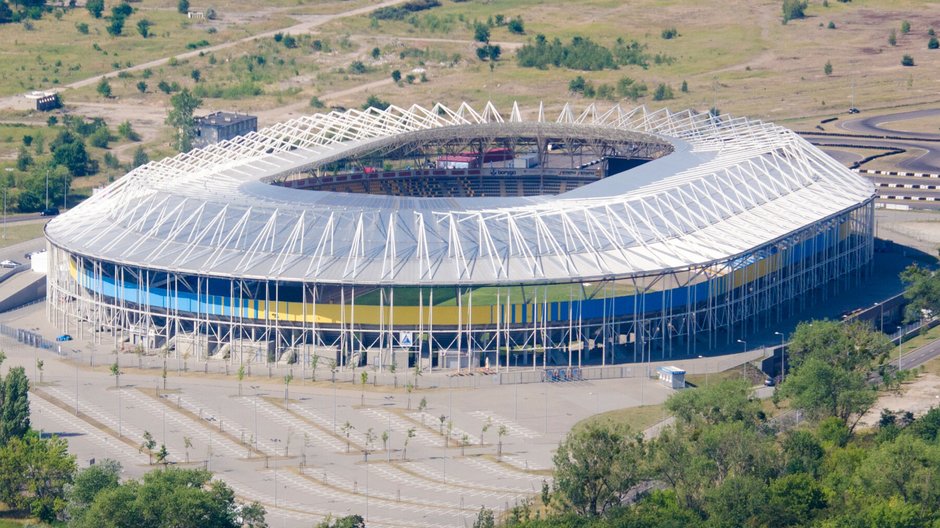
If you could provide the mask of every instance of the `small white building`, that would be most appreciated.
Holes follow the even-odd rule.
[[[685,388],[685,377],[686,371],[674,366],[667,366],[656,369],[659,375],[659,380],[668,387],[674,389],[681,389]]]

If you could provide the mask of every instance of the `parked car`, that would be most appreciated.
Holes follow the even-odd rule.
[[[56,336],[56,341],[59,342],[71,341],[72,337],[68,334],[64,334],[57,337]]]
[[[775,379],[771,377],[767,377],[769,378],[766,378],[764,384],[768,387],[772,387],[776,385]]]
[[[4,261],[0,261],[0,267],[5,268],[15,268],[21,265],[17,262],[12,260],[2,260]]]
[[[50,207],[45,209],[41,212],[41,216],[56,216],[60,213],[59,212],[58,208],[52,207]]]
[[[849,107],[848,113],[852,114],[856,114],[860,113],[860,111],[859,109],[855,107],[851,107],[850,109]]]

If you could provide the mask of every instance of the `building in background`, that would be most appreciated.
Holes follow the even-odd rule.
[[[207,146],[257,131],[257,117],[245,114],[225,112],[216,112],[205,116],[195,118],[195,131],[192,143],[194,148],[203,148]]]

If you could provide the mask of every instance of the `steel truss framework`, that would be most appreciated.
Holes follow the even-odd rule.
[[[858,279],[872,257],[873,187],[789,131],[762,122],[684,112],[588,108],[578,115],[566,105],[555,122],[572,130],[605,127],[634,132],[638,142],[672,146],[674,152],[634,170],[552,197],[421,199],[293,190],[268,184],[353,151],[389,143],[388,137],[434,128],[526,121],[516,105],[505,118],[490,103],[479,113],[465,103],[455,110],[442,106],[324,114],[291,121],[221,145],[141,167],[50,224],[49,316],[58,326],[80,336],[92,328],[109,330],[117,347],[128,337],[145,347],[234,361],[304,360],[316,355],[336,358],[340,365],[370,361],[389,366],[398,350],[419,351],[432,368],[454,355],[500,368],[519,363],[535,366],[622,362],[690,354],[725,343],[802,308],[813,293],[825,296]],[[542,108],[529,123],[546,122]]]

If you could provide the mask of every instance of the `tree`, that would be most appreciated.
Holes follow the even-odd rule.
[[[559,446],[554,457],[555,469],[554,478],[555,488],[564,502],[572,507],[579,515],[596,516],[621,503],[628,493],[642,478],[640,463],[646,456],[646,448],[640,435],[633,435],[627,428],[590,424],[584,428],[571,432]]]
[[[25,146],[21,146],[19,150],[16,162],[16,166],[19,171],[24,172],[33,164],[33,159],[27,150]]]
[[[490,30],[489,26],[485,24],[477,21],[474,25],[474,37],[475,41],[482,43],[489,43],[490,37]]]
[[[184,442],[185,458],[186,463],[189,463],[189,451],[192,447],[192,440],[189,436],[184,436],[183,439]]]
[[[911,67],[915,65],[914,58],[910,55],[905,54],[902,58],[901,62],[902,66],[909,67]]]
[[[822,419],[828,417],[835,417],[852,429],[859,418],[870,409],[877,399],[877,392],[875,386],[869,384],[866,373],[847,369],[827,362],[817,357],[811,357],[792,370],[775,394],[775,398],[790,398],[793,406],[803,410],[813,419]]]
[[[57,437],[42,439],[34,431],[21,437],[13,438],[0,450],[0,501],[15,509],[27,510],[44,522],[51,523],[59,517],[66,505],[63,499],[66,487],[72,480],[76,468],[74,456],[68,454],[68,447],[65,441]]]
[[[933,50],[940,48],[940,41],[938,41],[937,37],[934,36],[929,39],[928,44],[928,49]]]
[[[508,428],[504,424],[500,424],[497,430],[498,441],[497,452],[497,457],[501,459],[502,451],[502,438],[508,434]],[[557,461],[556,466],[557,468]]]
[[[900,29],[902,34],[907,34],[909,33],[911,29],[911,25],[909,21],[907,20],[903,20],[901,24]]]
[[[38,372],[39,378],[39,382],[41,385],[43,376],[44,361],[40,359],[36,359],[36,367]]]
[[[507,28],[510,33],[517,34],[524,34],[525,32],[524,23],[521,16],[510,19],[508,23]]]
[[[146,19],[141,19],[137,22],[136,27],[138,32],[145,40],[150,34],[150,29],[154,23]]]
[[[392,70],[391,77],[394,83],[399,83],[401,79],[401,74],[400,70]]]
[[[186,15],[189,11],[190,4],[188,0],[179,0],[177,5],[177,9],[178,13]]]
[[[169,455],[165,445],[161,443],[160,449],[156,452],[157,464],[163,464],[166,469],[168,462],[167,458]]]
[[[202,101],[191,93],[188,89],[184,89],[180,92],[172,96],[170,101],[172,108],[165,122],[176,130],[176,149],[180,152],[188,152],[192,147],[192,140],[195,126],[194,113]]]
[[[416,434],[415,432],[415,428],[412,427],[407,430],[403,445],[402,453],[401,457],[403,461],[407,459],[407,447],[411,438],[414,438]]]
[[[146,153],[142,146],[138,146],[135,150],[132,162],[132,167],[135,168],[144,165],[149,162],[149,157]]]
[[[826,64],[824,66],[824,72],[826,76],[830,76],[833,72],[833,68],[831,62],[827,60]]]
[[[888,40],[889,45],[894,46],[896,46],[897,42],[896,31],[892,28],[889,33]]]
[[[365,387],[368,381],[368,373],[364,371],[360,374],[361,390],[361,401],[360,406],[364,406],[364,395]]]
[[[683,81],[680,87],[680,91],[684,93],[688,93],[689,89],[688,88],[688,84],[686,80],[683,80]]]
[[[87,0],[85,4],[86,9],[90,12],[92,16],[97,19],[101,18],[104,8],[104,0]]]
[[[495,516],[493,511],[482,506],[473,524],[473,528],[495,528],[496,525],[495,520]]]
[[[240,509],[235,500],[234,491],[223,482],[213,479],[209,471],[193,469],[167,468],[146,473],[141,480],[131,480],[114,488],[105,490],[96,496],[81,523],[75,524],[76,528],[136,526],[163,526],[219,528],[235,528],[247,523],[244,515],[239,523],[237,513]],[[257,512],[252,515],[252,522],[258,523]],[[255,527],[264,526],[255,523]]]
[[[314,526],[316,528],[365,528],[366,526],[365,521],[361,515],[350,515],[349,516],[339,517],[334,519],[329,516],[323,521]]]
[[[107,78],[103,77],[99,82],[96,87],[97,93],[103,97],[108,98],[112,98],[112,90]]]
[[[805,17],[805,10],[808,4],[805,0],[783,0],[782,6],[783,16],[783,23],[785,24],[791,20]]]
[[[136,85],[137,88],[140,93],[146,93],[148,86],[146,82],[144,81],[138,81]]]
[[[285,403],[287,403],[289,398],[289,385],[293,379],[293,378],[292,374],[286,374],[283,379],[285,386],[285,394],[284,399]]]
[[[41,211],[45,207],[46,187],[46,180],[48,176],[49,199],[52,204],[61,203],[65,192],[70,187],[72,179],[68,167],[54,164],[58,161],[68,162],[77,161],[73,157],[72,146],[64,146],[57,149],[52,162],[34,165],[29,174],[20,181],[20,191],[17,197],[17,206],[21,212]],[[85,156],[83,145],[81,145],[81,156]],[[83,163],[82,168],[84,174],[85,168]]]
[[[775,520],[776,526],[804,526],[810,523],[819,511],[823,510],[827,505],[824,489],[814,478],[804,472],[795,474],[785,475],[772,481],[769,487],[768,505],[770,512],[770,518]]]
[[[263,505],[257,502],[252,502],[241,507],[239,514],[240,519],[236,518],[236,524],[243,528],[269,528],[265,520],[266,511]]]
[[[84,516],[97,495],[105,490],[116,488],[119,484],[122,467],[119,462],[109,459],[104,459],[95,464],[80,470],[76,474],[71,485],[66,488],[65,495],[67,503],[65,511],[72,524],[82,524]]]
[[[199,82],[201,78],[201,74],[200,70],[196,69],[193,69],[190,74],[191,78],[197,83]]]
[[[238,381],[238,396],[242,396],[242,383],[244,379],[246,372],[244,363],[238,367],[237,373],[236,373]]]
[[[701,387],[694,390],[676,392],[666,401],[666,408],[680,425],[687,426],[713,425],[733,421],[743,422],[751,426],[755,426],[763,422],[764,416],[760,401],[751,397],[750,385],[746,380],[734,379],[712,384],[706,387]]]
[[[350,439],[351,432],[354,428],[350,422],[347,420],[341,428],[345,436],[346,440],[346,452],[349,453],[350,449],[351,440]]]
[[[0,399],[0,438],[0,446],[5,445],[15,438],[22,438],[30,429],[30,411],[28,399],[29,381],[26,376],[23,367],[12,367],[0,385]]]
[[[122,34],[125,21],[125,17],[112,14],[110,21],[106,29],[110,36],[119,36]]]
[[[139,452],[146,450],[148,453],[149,461],[148,463],[152,465],[153,450],[156,446],[156,442],[153,437],[149,431],[144,431],[142,443],[139,447]]]
[[[115,378],[115,384],[116,382],[115,388],[118,389],[119,387],[119,382],[120,372],[118,362],[114,362],[110,367],[110,372]]]

